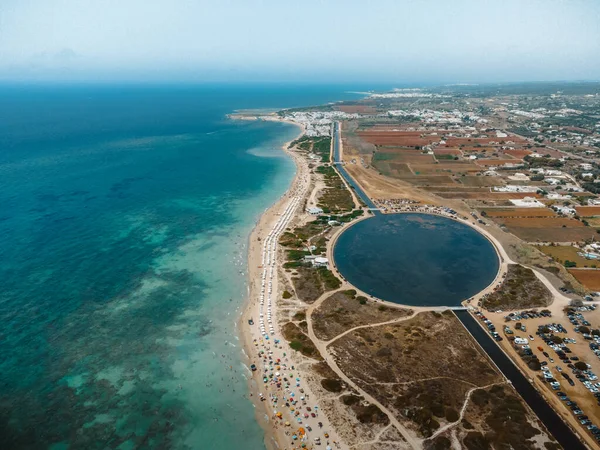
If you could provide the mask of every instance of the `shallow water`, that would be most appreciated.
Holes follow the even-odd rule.
[[[414,306],[459,306],[461,302],[485,288],[494,280],[499,268],[499,261],[493,245],[482,235],[471,227],[441,216],[411,213],[378,215],[355,224],[339,236],[334,249],[335,264],[342,275],[351,283],[368,294],[387,301]]]
[[[248,235],[259,214],[285,192],[294,174],[293,163],[279,150],[282,143],[295,137],[299,129],[285,123],[230,121],[224,115],[239,108],[305,105],[347,97],[341,88],[196,87],[58,86],[20,87],[0,87],[0,279],[2,283],[0,291],[0,440],[3,448],[121,448],[263,448],[263,432],[255,421],[253,406],[249,399],[235,326],[246,294],[246,248]]]

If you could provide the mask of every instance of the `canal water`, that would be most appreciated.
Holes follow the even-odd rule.
[[[412,306],[460,306],[462,301],[476,294],[492,283],[499,269],[499,260],[494,247],[485,237],[472,228],[457,221],[441,216],[419,213],[380,214],[356,223],[341,234],[334,247],[334,262],[340,273],[352,284],[368,294],[387,301]]]
[[[586,448],[575,434],[541,396],[513,363],[469,313],[464,311],[455,311],[456,316],[507,378],[544,425],[565,450],[585,450]]]

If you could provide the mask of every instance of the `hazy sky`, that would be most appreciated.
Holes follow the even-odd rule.
[[[0,79],[131,80],[318,81],[465,82],[492,81],[600,79],[600,0],[298,0],[0,0]]]

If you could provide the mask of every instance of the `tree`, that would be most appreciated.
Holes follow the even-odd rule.
[[[578,329],[580,333],[585,334],[590,334],[590,328],[586,326],[580,326]]]
[[[585,362],[581,361],[577,361],[574,365],[578,370],[582,370],[583,371],[588,369],[587,365]]]

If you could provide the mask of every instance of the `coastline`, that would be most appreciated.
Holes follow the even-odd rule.
[[[242,309],[237,328],[243,345],[244,363],[248,371],[248,387],[255,410],[255,418],[264,432],[264,442],[267,450],[279,450],[282,437],[273,426],[270,418],[274,413],[268,402],[260,400],[260,395],[259,385],[253,377],[250,368],[254,351],[253,334],[248,325],[248,320],[258,317],[257,286],[256,282],[260,274],[258,263],[261,258],[260,252],[261,248],[259,239],[262,231],[272,229],[279,215],[285,208],[286,201],[298,183],[299,179],[300,165],[299,157],[288,150],[290,144],[304,134],[305,128],[300,124],[285,120],[279,120],[293,125],[299,128],[299,133],[295,139],[285,142],[281,147],[282,151],[293,160],[295,167],[295,174],[287,189],[276,202],[265,210],[258,218],[248,238],[247,253],[247,293]],[[258,120],[253,118],[241,116],[239,117],[230,117],[234,120]]]
[[[311,373],[310,364],[306,367],[306,358],[296,353],[282,336],[279,325],[287,318],[282,317],[278,303],[281,296],[281,284],[286,278],[280,279],[278,272],[281,268],[277,248],[278,235],[274,230],[282,231],[296,221],[303,219],[303,205],[309,194],[312,180],[307,159],[288,149],[293,140],[285,143],[281,148],[294,162],[297,171],[286,192],[259,217],[248,239],[247,265],[247,296],[237,327],[243,347],[244,354],[243,361],[247,369],[250,398],[255,408],[255,417],[265,434],[264,443],[267,450],[280,450],[297,448],[319,438],[326,448],[332,443],[341,449],[341,439],[327,417],[327,412],[320,409],[313,399],[317,399],[308,384]],[[265,267],[261,264],[264,260],[264,246],[272,234],[275,239],[270,268],[269,293],[268,314],[269,322],[273,316],[269,338],[265,338],[265,330],[261,331],[256,323],[250,326],[249,321],[262,321],[262,299],[265,295]],[[305,133],[305,127],[301,124],[277,117],[261,119],[289,123],[301,128],[296,140]],[[280,374],[274,370],[283,372],[277,386],[273,386],[273,379],[261,383],[261,378]],[[301,429],[307,430],[304,440],[300,434],[295,441],[293,436]],[[249,369],[253,363],[257,366],[255,372]],[[247,116],[242,120],[254,120]]]

